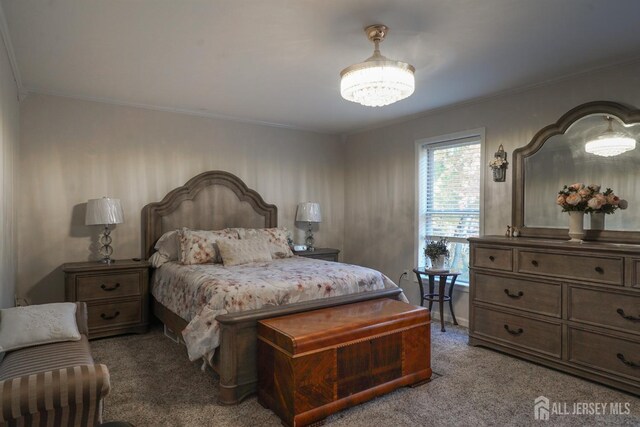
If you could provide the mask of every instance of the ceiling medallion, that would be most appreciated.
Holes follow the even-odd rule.
[[[379,43],[384,40],[388,28],[383,25],[371,25],[364,29],[368,38],[375,46],[373,55],[363,62],[349,66],[341,71],[341,94],[344,99],[367,106],[375,107],[388,105],[409,97],[415,91],[415,68],[407,63],[388,59],[380,53]]]

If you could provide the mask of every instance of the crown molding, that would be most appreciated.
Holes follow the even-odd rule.
[[[325,135],[333,135],[316,129],[300,127],[286,124],[244,118],[220,114],[202,110],[198,110],[183,108],[178,108],[149,104],[121,101],[109,98],[86,96],[63,91],[56,91],[35,87],[28,87],[24,86],[22,91],[24,100],[29,94],[37,94],[60,97],[84,101],[101,103],[111,105],[135,108],[180,114],[198,117],[216,119],[229,121],[246,124],[265,126],[284,129],[308,132]]]
[[[13,75],[18,91],[20,99],[23,88],[20,74],[18,66],[13,47],[10,36],[9,29],[2,6],[0,3],[0,33],[5,47],[12,71]]]

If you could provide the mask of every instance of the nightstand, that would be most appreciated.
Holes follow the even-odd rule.
[[[304,257],[324,260],[338,262],[338,258],[340,250],[332,248],[315,248],[315,251],[294,251],[293,254]]]
[[[87,303],[89,333],[90,339],[128,333],[144,333],[148,330],[149,300],[148,281],[150,264],[146,261],[118,260],[111,264],[105,264],[97,262],[81,262],[64,264],[63,269],[65,273],[65,293],[66,301],[83,301]]]

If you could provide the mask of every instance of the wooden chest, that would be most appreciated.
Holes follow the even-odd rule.
[[[322,419],[333,413],[401,387],[425,381],[431,377],[430,356],[430,315],[427,309],[388,299],[379,299],[260,321],[258,325],[258,399],[261,404],[273,410],[287,426],[303,426]]]

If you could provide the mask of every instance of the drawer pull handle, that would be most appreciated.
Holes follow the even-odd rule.
[[[532,259],[531,264],[536,267],[539,265],[538,261],[534,260],[533,261]]]
[[[605,273],[604,272],[604,269],[602,267],[598,266],[596,268],[595,266],[595,271],[601,274]]]
[[[489,260],[493,262],[495,259],[495,257],[493,256],[489,256]]]
[[[104,320],[110,320],[114,319],[120,315],[120,312],[118,311],[116,311],[113,315],[109,316],[104,313],[102,313],[100,317]]]
[[[519,329],[515,330],[510,329],[508,325],[506,324],[505,323],[504,327],[506,331],[510,334],[514,336],[518,336],[522,334],[525,331],[521,328],[517,328]]]
[[[631,315],[626,315],[623,309],[622,308],[618,308],[616,311],[620,316],[627,320],[634,322],[640,322],[640,317],[635,317]]]
[[[516,299],[520,298],[525,294],[521,291],[519,291],[517,292],[519,293],[515,294],[510,293],[509,289],[504,289],[505,294],[509,297],[512,298]]]
[[[112,287],[108,287],[104,284],[101,285],[101,289],[102,289],[105,291],[113,291],[119,288],[120,287],[120,283],[115,283]]]
[[[622,353],[618,353],[617,356],[618,359],[624,364],[632,368],[640,368],[640,364],[637,364],[631,361],[626,360],[626,359]]]

